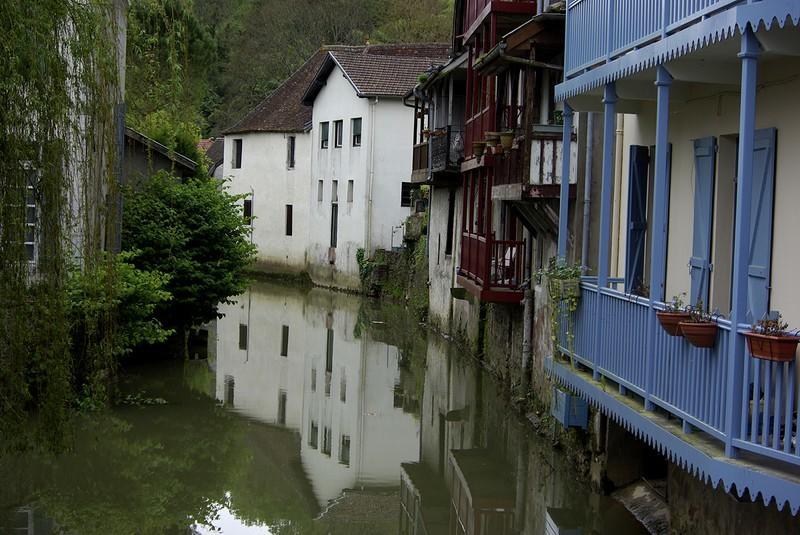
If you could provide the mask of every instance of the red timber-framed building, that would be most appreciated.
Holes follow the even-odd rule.
[[[464,159],[460,167],[463,188],[460,255],[456,281],[483,302],[520,303],[531,272],[534,246],[540,258],[544,253],[543,242],[556,240],[558,225],[558,204],[562,147],[560,114],[553,99],[554,87],[562,78],[564,21],[563,7],[551,6],[547,0],[529,1],[465,0],[456,4],[454,47],[466,52],[466,100],[464,108]],[[577,144],[572,143],[569,150],[575,151]]]

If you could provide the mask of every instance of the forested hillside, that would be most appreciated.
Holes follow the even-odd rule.
[[[293,72],[321,45],[408,42],[447,42],[450,38],[453,0],[129,0],[127,96],[129,124],[181,152],[193,154],[193,140],[202,135],[215,135],[238,119]]]

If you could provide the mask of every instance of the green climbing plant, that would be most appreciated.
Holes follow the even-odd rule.
[[[119,46],[124,36],[119,25],[124,3],[104,0],[6,0],[0,3],[0,28],[2,32],[0,72],[0,240],[0,378],[0,446],[7,448],[25,447],[33,442],[56,449],[64,444],[67,421],[79,390],[99,391],[96,382],[109,380],[105,370],[111,361],[116,318],[113,310],[104,310],[85,325],[91,335],[78,354],[71,352],[68,288],[69,265],[90,271],[104,264],[110,275],[97,286],[108,294],[114,293],[116,273],[112,255],[102,254],[113,242],[117,219],[117,147],[115,135],[122,94],[119,82]]]
[[[537,273],[537,278],[540,282],[546,282],[551,303],[550,312],[551,339],[554,349],[558,348],[559,336],[562,330],[562,319],[566,319],[567,323],[565,333],[567,344],[567,349],[571,361],[574,366],[574,340],[575,336],[574,319],[574,314],[578,307],[580,296],[580,277],[582,273],[582,266],[569,264],[554,257],[549,260],[547,267],[540,269]]]

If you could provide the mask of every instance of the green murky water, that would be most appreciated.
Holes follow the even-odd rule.
[[[57,458],[37,455],[0,459],[0,534],[184,534],[188,533],[265,534],[303,533],[392,534],[546,534],[548,523],[565,533],[636,534],[643,530],[617,502],[591,494],[548,441],[530,432],[530,426],[513,415],[489,378],[439,336],[428,335],[397,307],[316,289],[308,292],[260,283],[222,311],[227,315],[210,329],[208,359],[143,365],[125,370],[122,386],[126,402],[109,412],[79,420],[72,451]]]

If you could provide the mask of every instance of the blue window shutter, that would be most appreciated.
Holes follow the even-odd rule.
[[[628,205],[627,248],[626,253],[625,280],[625,293],[630,293],[642,285],[644,278],[645,250],[647,227],[648,169],[649,159],[649,148],[644,146],[631,145],[629,162]]]
[[[707,308],[709,297],[709,289],[711,265],[711,235],[713,215],[713,203],[716,162],[716,139],[711,137],[694,140],[695,185],[694,198],[694,211],[692,255],[690,259],[690,275],[691,279],[690,304],[694,305],[701,301]]]
[[[755,131],[753,162],[751,205],[750,249],[748,271],[748,304],[746,320],[751,323],[763,318],[768,311],[769,303],[772,242],[775,164],[776,131],[774,128]]]

